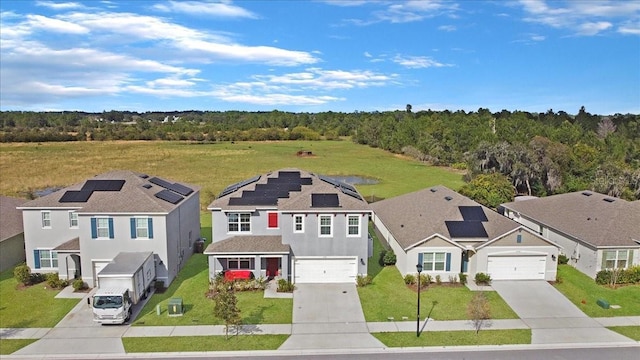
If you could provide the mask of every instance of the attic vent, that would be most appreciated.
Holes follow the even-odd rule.
[[[616,200],[612,198],[604,198],[603,200],[607,202],[612,203]]]
[[[141,186],[145,188],[148,189],[149,189],[153,186],[150,184],[145,184]]]
[[[433,193],[437,192],[437,189],[433,188],[432,188],[429,190]]]
[[[582,192],[582,195],[586,196],[590,196],[593,194],[589,192]]]
[[[453,199],[451,196],[445,196],[445,200],[450,201]]]
[[[147,179],[149,176],[146,174],[140,174],[139,177],[143,179]]]

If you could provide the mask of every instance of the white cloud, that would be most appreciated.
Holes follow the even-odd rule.
[[[589,22],[583,23],[578,26],[578,34],[583,35],[590,36],[595,35],[603,31],[612,27],[612,23],[601,21],[603,22]]]
[[[629,22],[623,24],[618,28],[618,32],[623,34],[632,35],[640,35],[640,22]]]
[[[185,13],[190,15],[203,16],[209,16],[227,18],[247,18],[254,19],[259,17],[257,15],[241,7],[235,6],[228,2],[212,2],[190,1],[168,1],[167,3],[153,5],[153,8],[159,11]]]
[[[39,6],[50,8],[50,9],[62,11],[67,10],[81,8],[85,7],[81,4],[76,2],[67,2],[59,3],[61,2],[41,1],[36,1],[36,5]]]
[[[407,23],[420,21],[438,16],[447,16],[453,19],[457,18],[456,13],[459,9],[459,4],[450,1],[438,0],[411,0],[402,2],[398,1],[368,1],[367,4],[379,5],[381,9],[372,12],[372,18],[366,19],[346,19],[342,22],[352,24],[358,26],[366,26],[382,22],[397,23]],[[324,1],[333,5],[341,3],[340,1]],[[354,5],[361,5],[361,2],[354,2]]]
[[[448,67],[452,65],[439,62],[429,57],[421,56],[405,56],[397,55],[391,60],[394,62],[408,68],[418,69],[419,68],[442,67]]]
[[[44,16],[38,15],[28,15],[27,17],[29,27],[60,33],[81,34],[85,34],[89,32],[89,29],[83,26],[66,21],[50,18]]]
[[[450,32],[455,31],[457,30],[456,26],[452,25],[443,25],[438,27],[438,30]]]

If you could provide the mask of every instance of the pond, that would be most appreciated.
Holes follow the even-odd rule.
[[[377,184],[379,181],[375,179],[359,177],[360,176],[354,176],[349,175],[345,176],[332,176],[333,179],[349,184],[354,185],[370,185]]]

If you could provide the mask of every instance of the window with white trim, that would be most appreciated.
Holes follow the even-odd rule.
[[[228,232],[251,232],[251,213],[227,213],[228,221]]]
[[[304,233],[304,215],[298,214],[296,215],[294,215],[294,231],[292,232],[297,233]]]
[[[58,259],[57,252],[52,250],[38,250],[39,258],[39,267],[40,269],[47,268],[58,268]]]
[[[322,237],[331,237],[332,235],[332,222],[333,216],[331,215],[319,215],[319,236]]]
[[[135,218],[136,234],[136,238],[147,238],[149,237],[148,218]]]
[[[41,212],[42,228],[51,228],[51,212],[49,211],[43,211]]]
[[[109,219],[107,218],[96,218],[96,229],[97,237],[100,238],[108,238],[110,237],[109,224]]]
[[[78,228],[78,213],[74,211],[70,211],[69,214],[69,227],[72,228]]]
[[[445,252],[428,252],[423,254],[423,269],[426,271],[445,271],[446,267],[446,263],[447,257]]]
[[[360,236],[360,216],[358,215],[348,215],[347,218],[347,236]]]
[[[633,252],[632,250],[604,250],[603,253],[602,265],[602,269],[626,269],[629,265],[631,261]]]
[[[232,270],[250,270],[252,269],[251,262],[252,264],[251,258],[228,258],[227,261],[227,269]]]

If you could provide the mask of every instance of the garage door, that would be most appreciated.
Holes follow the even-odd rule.
[[[94,261],[93,264],[93,275],[94,283],[95,287],[99,287],[99,282],[98,276],[97,276],[100,271],[110,263],[109,261]]]
[[[294,279],[296,283],[355,283],[357,274],[357,257],[324,257],[320,258],[299,258],[294,261]]]
[[[489,256],[488,259],[488,271],[487,271],[493,280],[530,280],[545,279],[546,261],[546,256]]]

